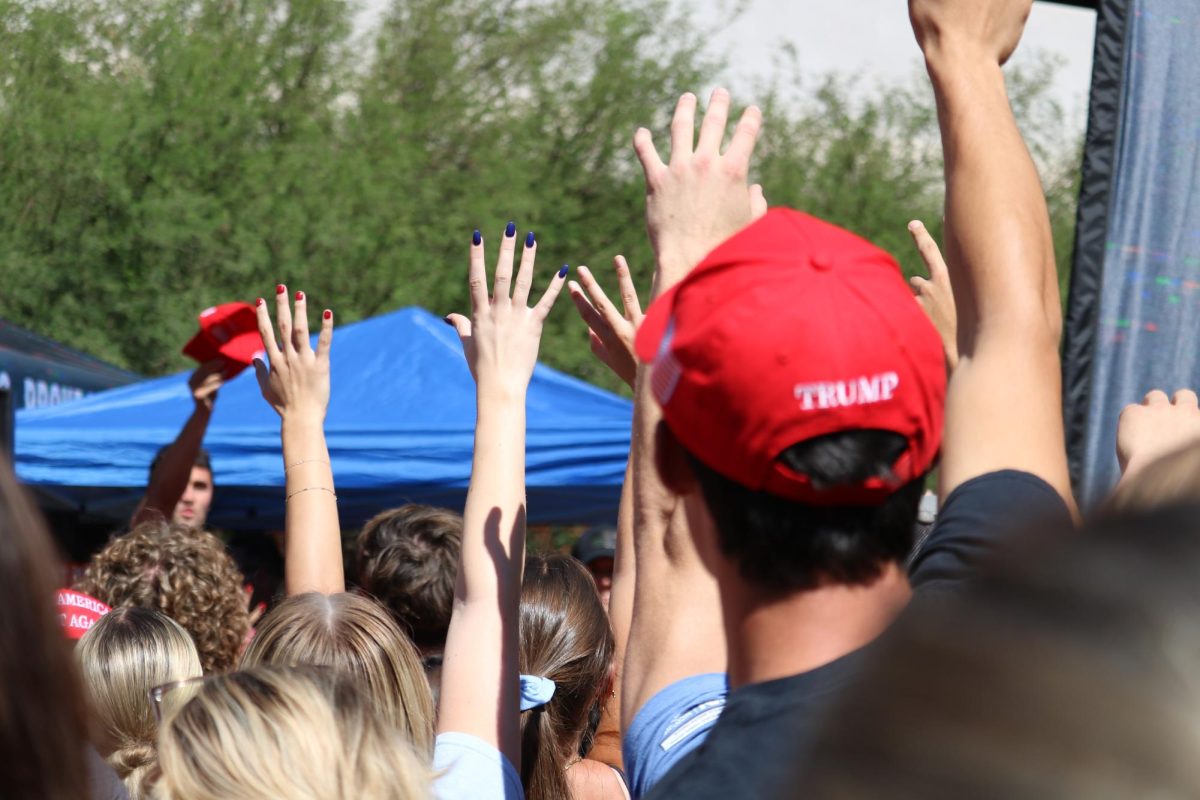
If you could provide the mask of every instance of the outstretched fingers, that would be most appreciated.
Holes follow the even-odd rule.
[[[761,128],[762,119],[761,112],[757,107],[752,105],[745,109],[735,129],[734,133],[724,154],[726,164],[744,175],[749,169],[749,165]]]
[[[263,342],[264,350],[273,368],[277,368],[282,358],[282,354],[277,342],[271,319],[266,302],[263,298],[258,298],[256,305],[256,316],[259,333]]]
[[[591,303],[604,319],[607,327],[611,328],[624,319],[623,315],[616,309],[590,271],[586,266],[579,266],[576,271],[580,284],[586,292]]]
[[[570,266],[564,264],[556,273],[543,295],[533,310],[536,317],[543,321],[547,318],[566,281]]]
[[[705,155],[715,159],[719,154],[722,141],[724,137],[730,103],[730,96],[728,91],[723,88],[716,88],[712,92],[707,110],[702,121],[696,149],[696,155]]]
[[[635,152],[643,169],[646,184],[651,187],[657,185],[659,176],[666,168],[653,142],[652,134],[645,128],[638,128],[635,133],[633,142]]]
[[[483,240],[479,231],[475,229],[469,256],[468,280],[473,310],[477,310],[488,307],[489,301]]]
[[[501,242],[494,278],[494,288],[492,298],[493,303],[499,305],[505,305],[511,302],[511,281],[513,272],[516,237],[516,224],[510,220],[506,227]]]
[[[287,287],[283,284],[279,284],[276,288],[276,314],[279,333],[280,349],[286,354],[292,354],[295,350],[292,338],[292,315],[288,296]]]
[[[619,291],[621,295],[625,319],[638,324],[644,315],[628,263],[623,255],[616,255],[614,259],[614,267],[617,275]]]
[[[695,95],[689,92],[682,95],[677,104],[671,125],[671,147],[670,162],[675,163],[691,157],[693,150],[693,145],[695,134],[694,123],[697,100]]]
[[[515,307],[522,308],[526,306],[533,281],[533,269],[536,258],[536,252],[537,244],[535,235],[533,231],[529,231],[526,235],[523,246],[518,271],[513,287],[512,302]]]
[[[320,333],[318,339],[316,354],[319,359],[327,359],[331,350],[334,322],[333,313],[330,309],[325,309],[322,314],[322,321]]]
[[[311,345],[309,335],[306,299],[304,291],[296,291],[295,296],[295,308],[293,321],[292,344],[295,351],[299,353],[311,352]]]
[[[913,220],[908,224],[908,229],[922,259],[930,274],[930,279],[936,283],[949,283],[949,276],[948,269],[936,242],[920,220]]]

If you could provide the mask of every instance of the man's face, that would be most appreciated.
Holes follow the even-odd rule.
[[[214,490],[211,471],[203,467],[193,466],[187,486],[175,508],[172,522],[196,529],[203,528],[212,502]]]
[[[599,557],[588,563],[587,567],[595,582],[605,611],[608,612],[612,584],[614,559],[610,557]]]

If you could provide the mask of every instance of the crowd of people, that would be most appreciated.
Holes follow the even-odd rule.
[[[249,605],[244,577],[221,540],[204,529],[215,481],[201,443],[226,371],[206,364],[191,381],[196,407],[177,440],[161,452],[130,528],[103,547],[56,615],[54,546],[35,507],[7,468],[0,471],[0,797],[15,798],[575,800],[836,797],[1188,797],[1200,792],[1194,747],[1200,610],[1200,405],[1193,391],[1152,392],[1122,414],[1117,443],[1123,478],[1106,504],[1083,519],[1072,498],[1062,420],[1060,365],[1061,308],[1048,216],[1038,176],[1012,114],[1001,68],[1019,42],[1032,0],[909,0],[910,17],[937,102],[945,162],[945,238],[941,249],[918,220],[908,227],[931,275],[906,284],[893,257],[849,232],[794,210],[768,207],[760,187],[747,182],[762,114],[751,105],[730,128],[730,94],[715,89],[697,126],[697,97],[678,99],[665,162],[647,129],[636,131],[633,148],[645,174],[647,227],[656,260],[653,285],[640,297],[623,257],[614,258],[620,308],[586,267],[556,269],[535,296],[537,237],[509,222],[494,249],[476,229],[468,245],[469,314],[450,314],[476,385],[477,421],[470,487],[463,512],[412,505],[380,512],[356,537],[347,589],[335,481],[322,425],[329,399],[334,317],[324,309],[313,345],[305,294],[281,286],[255,306],[266,355],[254,364],[263,397],[280,415],[285,514],[282,595],[266,610]],[[566,287],[599,357],[635,394],[629,462],[615,529],[589,530],[571,555],[526,553],[525,400],[547,316]],[[921,505],[936,483],[937,520]]]

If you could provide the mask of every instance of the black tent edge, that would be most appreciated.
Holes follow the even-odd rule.
[[[1111,195],[1120,130],[1120,109],[1124,79],[1124,51],[1126,39],[1129,0],[1100,0],[1097,17],[1093,69],[1071,276],[1064,332],[1063,357],[1063,394],[1065,430],[1072,484],[1078,497],[1084,465],[1088,419],[1097,332],[1097,321],[1101,298]]]

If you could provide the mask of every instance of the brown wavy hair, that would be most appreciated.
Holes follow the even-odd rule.
[[[242,669],[263,665],[332,667],[349,675],[356,680],[380,717],[405,734],[415,750],[427,758],[432,758],[434,722],[433,700],[416,648],[383,607],[371,598],[352,593],[325,594],[310,592],[288,598],[262,620],[241,661]]]
[[[56,555],[41,517],[23,489],[17,483],[6,460],[0,457],[0,688],[0,797],[48,800],[79,800],[88,796],[85,761],[86,719],[84,696],[67,639],[60,630],[54,600]]]
[[[205,673],[224,672],[234,667],[250,626],[243,589],[243,577],[222,543],[212,534],[161,521],[151,521],[140,525],[130,532],[114,539],[94,557],[76,588],[116,608],[143,607],[158,610],[175,620],[190,634],[196,645]]]
[[[461,546],[463,521],[461,515],[445,509],[419,504],[407,504],[379,514],[366,523],[357,539],[355,562],[358,582],[365,591],[380,601],[420,648],[437,649],[444,647],[453,606],[454,592]]]
[[[589,571],[572,557],[556,554],[529,556],[526,561],[520,605],[519,636],[519,672],[549,678],[557,684],[552,699],[545,705],[521,713],[521,777],[528,800],[565,800],[572,797],[566,771],[585,747],[591,715],[609,686],[614,647],[612,630]]]

